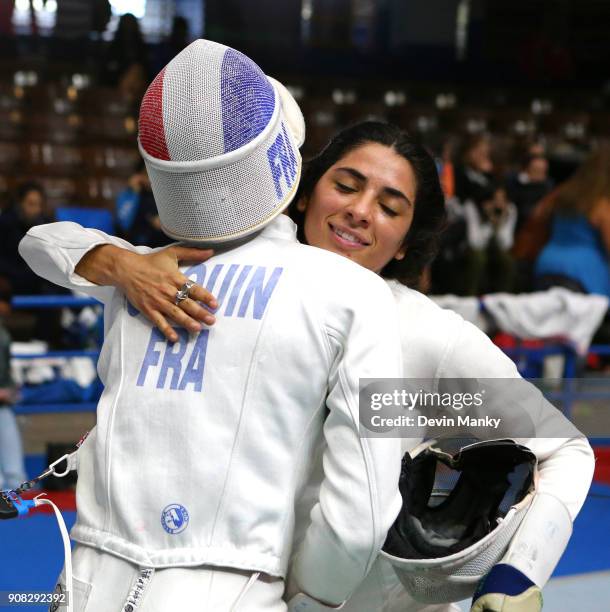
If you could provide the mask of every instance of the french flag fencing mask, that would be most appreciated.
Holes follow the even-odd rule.
[[[197,40],[182,51],[158,74],[145,93],[140,109],[138,145],[148,172],[163,231],[174,239],[194,244],[209,245],[241,239],[261,229],[288,206],[295,194],[301,173],[302,160],[298,149],[303,142],[305,133],[304,120],[298,105],[283,85],[267,76],[252,60],[234,49],[206,40]]]

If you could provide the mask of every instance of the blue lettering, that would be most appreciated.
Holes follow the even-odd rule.
[[[230,297],[224,314],[229,317],[232,316],[235,307],[238,300],[241,289],[252,267],[251,265],[247,265],[243,267],[243,268],[234,286]]]
[[[218,277],[220,273],[224,266],[224,264],[216,264],[212,270],[207,282],[206,289],[212,293],[213,293],[215,284]],[[214,313],[217,311],[204,304],[201,305],[210,312]],[[217,298],[219,305],[221,301]]]
[[[279,267],[274,268],[270,278],[265,286],[264,283],[266,268],[262,267],[258,267],[252,277],[249,284],[244,293],[237,316],[243,318],[246,314],[252,297],[254,296],[253,313],[254,319],[261,319],[277,283],[284,269]]]
[[[280,139],[283,141],[281,133],[278,136],[274,142],[269,148],[267,152],[268,159],[275,187],[277,198],[281,200],[283,192],[281,187],[280,180],[282,173],[282,167],[280,153],[281,148]]]
[[[198,392],[202,391],[202,387],[206,356],[209,331],[210,330],[206,329],[201,331],[197,338],[187,366],[180,382],[179,389],[184,390],[187,384],[194,384],[194,391]]]
[[[206,275],[206,269],[205,264],[198,264],[193,266],[185,271],[184,275],[203,287],[203,285]],[[194,275],[194,278],[191,277]]]
[[[155,350],[155,345],[160,342],[165,342],[165,338],[158,328],[154,327],[151,332],[149,343],[147,347],[145,355],[137,381],[137,386],[142,386],[144,385],[149,366],[156,366],[158,363],[160,355],[160,351]]]
[[[175,342],[173,346],[167,343],[158,380],[156,385],[158,389],[162,389],[165,385],[166,377],[169,369],[173,370],[170,386],[171,389],[177,389],[182,366],[181,361],[186,351],[189,339],[187,330],[179,328],[174,328],[179,338],[177,342]],[[173,350],[175,348],[178,350]]]
[[[281,124],[284,137],[285,148],[287,155],[287,164],[285,168],[287,181],[288,186],[291,187],[296,176],[297,172],[297,162],[293,151],[290,145],[290,141],[285,129],[284,123]]]
[[[227,293],[231,283],[239,267],[239,264],[231,264],[221,286],[219,293],[216,297],[218,303],[220,308]]]
[[[282,132],[278,133],[277,137],[267,152],[268,159],[278,199],[282,198],[283,192],[280,181],[281,177],[284,177],[286,185],[289,189],[292,187],[297,171],[297,162],[293,152],[290,146],[290,142],[286,133],[284,125],[282,123]]]
[[[207,291],[213,292],[216,281],[221,271],[225,264],[218,264],[214,266],[214,267],[209,277],[206,287]]]
[[[281,163],[283,176],[286,182],[287,187],[291,187],[290,186],[292,182],[291,177],[291,167],[287,152],[287,147],[282,134],[278,134],[279,147],[279,158]]]

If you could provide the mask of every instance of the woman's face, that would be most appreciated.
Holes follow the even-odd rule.
[[[475,146],[470,149],[466,156],[466,158],[468,165],[481,172],[488,173],[493,171],[493,164],[491,160],[491,150],[490,143],[485,139],[481,139]]]
[[[340,254],[377,273],[392,259],[404,259],[406,249],[403,245],[404,238],[412,223],[416,190],[416,179],[411,164],[391,148],[377,143],[367,143],[348,153],[327,170],[319,180],[310,196],[297,202],[297,208],[305,213],[305,237],[308,244]]]
[[[35,223],[39,221],[44,211],[44,199],[42,194],[36,189],[31,189],[25,194],[19,204],[21,214],[24,220],[29,223]]]

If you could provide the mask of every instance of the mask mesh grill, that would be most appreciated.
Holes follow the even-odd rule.
[[[212,41],[197,40],[177,55],[156,78],[144,97],[140,118],[140,144],[152,158],[168,160],[176,165],[161,168],[150,159],[145,160],[162,227],[174,239],[203,243],[239,238],[260,227],[286,207],[294,194],[300,173],[301,159],[293,137],[286,129],[283,111],[275,108],[279,99],[271,83],[256,64],[239,52]],[[234,152],[233,160],[220,167],[197,170],[197,162],[205,162]],[[245,156],[239,154],[240,150],[265,132],[264,138]],[[181,171],[180,162],[188,163],[188,172]]]

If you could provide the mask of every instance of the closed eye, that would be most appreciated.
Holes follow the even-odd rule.
[[[336,182],[336,187],[340,192],[347,193],[353,193],[357,191],[355,188],[351,187],[348,185],[338,182]]]
[[[386,205],[382,204],[380,204],[381,208],[385,214],[391,217],[394,217],[398,215],[398,212]]]

